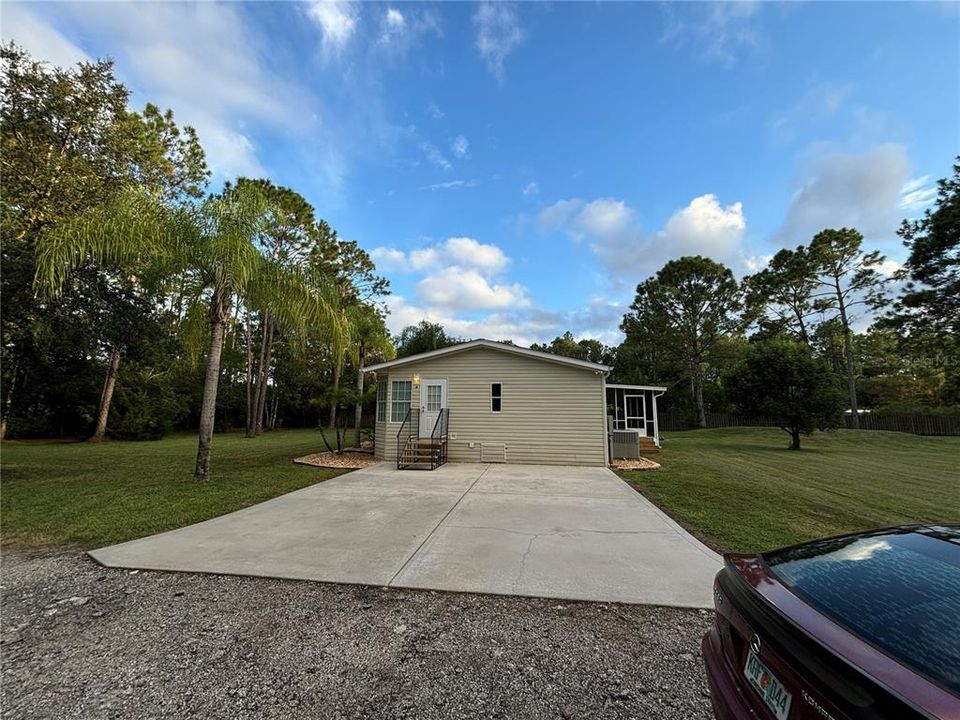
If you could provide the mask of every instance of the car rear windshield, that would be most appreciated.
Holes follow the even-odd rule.
[[[827,540],[765,554],[764,558],[773,573],[803,599],[874,646],[948,690],[960,695],[960,530],[944,529],[938,531],[922,532],[912,531]]]

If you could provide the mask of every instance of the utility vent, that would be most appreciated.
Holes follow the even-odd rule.
[[[616,430],[611,432],[611,450],[610,454],[611,458],[637,459],[640,457],[639,444],[639,431],[634,429],[632,430]]]
[[[481,462],[486,463],[506,463],[506,447],[505,443],[481,443],[480,448]]]

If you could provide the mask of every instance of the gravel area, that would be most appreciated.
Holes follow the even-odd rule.
[[[43,553],[5,552],[2,564],[2,617],[0,627],[2,717],[84,718],[159,717],[250,718],[670,718],[693,720],[711,718],[698,642],[712,619],[708,611],[415,591],[235,577],[104,569],[75,549]]]
[[[644,470],[653,470],[660,469],[661,465],[653,460],[642,458],[632,459],[616,458],[611,460],[611,464],[615,470],[621,471]]]
[[[327,468],[336,468],[359,469],[371,466],[381,462],[368,452],[347,450],[341,453],[323,452],[295,458],[294,463]]]

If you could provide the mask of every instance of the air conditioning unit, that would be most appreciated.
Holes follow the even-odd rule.
[[[610,458],[636,459],[640,458],[639,439],[639,430],[633,429],[628,430],[615,430],[611,432],[611,441]]]

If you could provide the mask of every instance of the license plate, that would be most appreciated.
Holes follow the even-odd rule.
[[[748,654],[744,674],[749,682],[759,694],[778,720],[787,720],[792,698],[791,694],[787,692],[780,682],[767,667],[762,663],[751,649]]]

